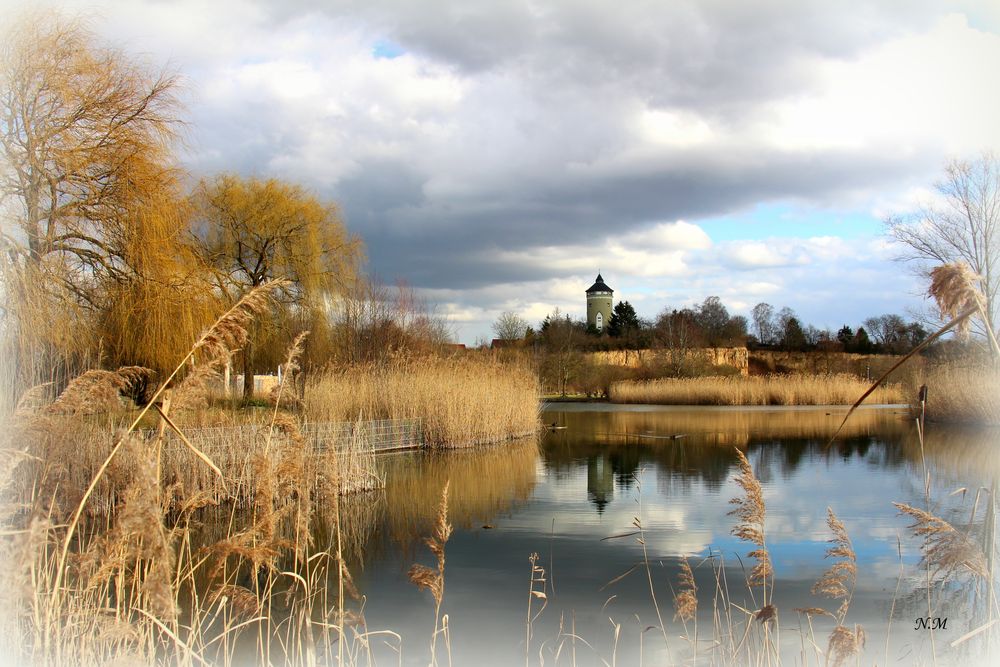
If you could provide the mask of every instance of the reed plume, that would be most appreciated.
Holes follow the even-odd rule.
[[[738,460],[739,474],[734,479],[744,492],[743,497],[734,498],[729,501],[737,507],[728,513],[737,517],[738,523],[730,533],[742,540],[750,542],[758,547],[747,555],[757,561],[748,578],[748,583],[752,586],[759,585],[763,586],[765,607],[767,603],[767,578],[773,576],[773,569],[769,553],[766,546],[764,529],[766,509],[761,486],[743,452],[737,448],[736,452]]]
[[[45,382],[28,388],[20,396],[15,406],[13,413],[15,417],[26,417],[35,414],[52,403],[51,392],[54,382]]]
[[[286,391],[286,385],[291,384],[294,391],[294,377],[301,369],[299,362],[300,358],[303,353],[305,339],[310,335],[310,331],[302,331],[293,341],[287,353],[285,362],[281,365],[282,373],[282,381],[271,388],[269,398],[274,404],[276,409],[280,407],[299,407],[302,403],[298,398]]]
[[[261,611],[261,605],[256,595],[244,586],[232,584],[222,584],[213,589],[207,600],[207,606],[211,607],[218,603],[223,604],[228,604],[236,618],[257,616]]]
[[[285,279],[276,279],[258,285],[245,295],[204,332],[192,348],[186,360],[196,353],[202,353],[208,359],[218,359],[244,347],[249,336],[249,327],[254,320],[266,312],[273,302],[274,294],[278,291],[286,288],[292,283]]]
[[[844,525],[835,514],[832,509],[827,507],[827,524],[835,536],[828,541],[833,544],[826,550],[825,557],[839,559],[828,568],[812,588],[813,594],[841,600],[836,616],[838,624],[842,624],[849,608],[857,577],[856,555]]]
[[[452,532],[452,525],[447,521],[448,501],[448,493],[450,482],[446,482],[442,491],[440,504],[433,530],[433,534],[429,537],[425,538],[425,542],[437,560],[437,568],[433,569],[419,564],[414,564],[409,571],[409,578],[418,588],[430,590],[438,607],[443,599],[444,585],[445,557],[445,546]]]
[[[420,564],[412,565],[408,574],[410,581],[419,588],[429,590],[435,601],[435,625],[431,643],[431,660],[433,665],[436,661],[435,656],[436,639],[439,632],[440,611],[444,593],[445,555],[445,546],[452,532],[452,527],[448,520],[448,494],[450,481],[446,481],[442,491],[440,503],[432,534],[425,542],[438,561],[436,570]],[[441,630],[446,630],[447,626],[446,621]]]
[[[135,366],[127,366],[114,371],[92,369],[71,380],[67,386],[54,402],[47,406],[46,411],[50,413],[80,415],[86,415],[109,412],[121,407],[121,397],[132,398],[137,404],[146,398],[146,387],[156,372],[147,368]]]
[[[856,655],[864,648],[866,637],[864,630],[860,625],[855,625],[854,631],[841,624],[834,628],[829,638],[827,662],[832,667],[839,667],[852,657]]]
[[[185,411],[196,410],[206,407],[214,385],[216,385],[221,381],[220,366],[223,362],[220,358],[196,366],[176,385],[171,405],[173,411]]]
[[[685,557],[681,562],[681,568],[678,577],[678,592],[674,598],[675,613],[674,620],[680,618],[683,623],[695,619],[698,604],[697,595],[697,587],[688,561]]]
[[[952,319],[969,310],[984,310],[984,300],[980,291],[975,285],[983,279],[971,270],[965,262],[954,262],[935,267],[930,273],[931,281],[928,293],[935,301],[943,318]],[[970,320],[966,317],[956,327],[961,334],[967,333],[970,325]]]
[[[942,574],[947,577],[963,570],[981,578],[987,578],[989,570],[986,557],[981,547],[966,533],[958,530],[947,521],[928,512],[904,503],[892,503],[899,511],[913,519],[914,523],[909,526],[914,535],[924,539],[921,548],[923,555],[921,562],[933,568],[935,576]]]

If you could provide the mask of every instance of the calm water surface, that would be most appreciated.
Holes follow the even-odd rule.
[[[456,529],[448,543],[443,612],[449,616],[451,658],[455,665],[525,664],[531,553],[545,571],[546,607],[538,596],[531,599],[530,664],[573,664],[620,664],[689,663],[693,656],[682,625],[672,617],[679,558],[689,557],[699,589],[699,663],[708,664],[712,642],[712,599],[716,583],[713,564],[722,564],[733,600],[748,610],[759,608],[746,589],[741,561],[753,547],[732,537],[731,499],[737,496],[735,446],[744,450],[762,483],[767,509],[766,536],[777,576],[773,599],[779,611],[781,653],[785,664],[803,664],[804,633],[796,607],[836,608],[838,602],[811,595],[810,588],[830,563],[823,557],[831,536],[825,521],[830,506],[846,526],[858,558],[859,576],[847,624],[862,623],[868,638],[861,664],[931,664],[936,650],[938,663],[990,664],[982,643],[967,642],[954,649],[947,645],[984,622],[970,606],[971,595],[953,580],[951,601],[934,599],[933,616],[947,617],[947,629],[934,633],[914,629],[916,617],[927,616],[927,595],[920,589],[919,544],[908,535],[906,518],[898,515],[892,501],[925,507],[924,469],[929,474],[931,507],[957,524],[965,525],[976,507],[976,522],[983,523],[986,492],[1000,478],[1000,432],[929,427],[922,455],[914,424],[901,408],[861,409],[832,447],[824,446],[845,413],[841,408],[777,409],[683,408],[594,404],[548,405],[542,421],[565,428],[550,431],[538,440],[476,450],[398,455],[382,459],[388,476],[385,494],[349,500],[345,511],[351,566],[365,599],[364,614],[369,631],[388,629],[402,636],[402,664],[427,664],[434,619],[433,597],[409,583],[406,573],[413,563],[435,563],[421,537],[429,535],[445,480],[450,480],[449,517]],[[671,643],[665,648],[645,569],[642,546],[634,536],[613,538],[632,531],[635,517],[641,518],[655,596]],[[382,664],[396,664],[398,641],[373,637],[374,656]],[[824,649],[832,622],[820,617],[814,620],[816,639]],[[816,664],[816,653],[807,643],[805,661]],[[756,624],[747,642],[759,636]],[[438,640],[439,657],[448,649]]]

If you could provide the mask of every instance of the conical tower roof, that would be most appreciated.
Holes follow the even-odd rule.
[[[603,278],[600,273],[599,273],[594,284],[586,290],[587,295],[588,294],[599,292],[608,292],[613,293],[613,289],[604,282]]]

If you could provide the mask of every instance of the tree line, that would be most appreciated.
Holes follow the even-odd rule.
[[[652,320],[640,318],[629,301],[620,301],[615,305],[607,330],[599,332],[583,320],[572,318],[556,309],[535,328],[513,311],[504,311],[494,323],[493,330],[499,339],[547,349],[571,348],[581,351],[734,347],[765,348],[786,351],[839,351],[869,354],[905,354],[927,338],[928,330],[920,322],[908,321],[899,314],[885,314],[867,318],[855,329],[846,323],[835,332],[804,323],[789,306],[776,310],[770,303],[760,302],[752,309],[750,321],[744,316],[731,314],[718,296],[709,296],[699,305],[680,308],[665,308]]]

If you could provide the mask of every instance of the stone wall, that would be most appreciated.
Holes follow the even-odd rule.
[[[683,354],[684,358],[717,366],[724,365],[738,369],[741,375],[745,376],[749,375],[748,350],[744,347],[731,347],[727,348],[695,348],[684,350],[666,350],[658,349],[602,351],[590,353],[590,360],[597,364],[613,365],[631,368],[637,368],[644,365],[652,365],[664,363],[669,363],[675,359],[672,355]]]

